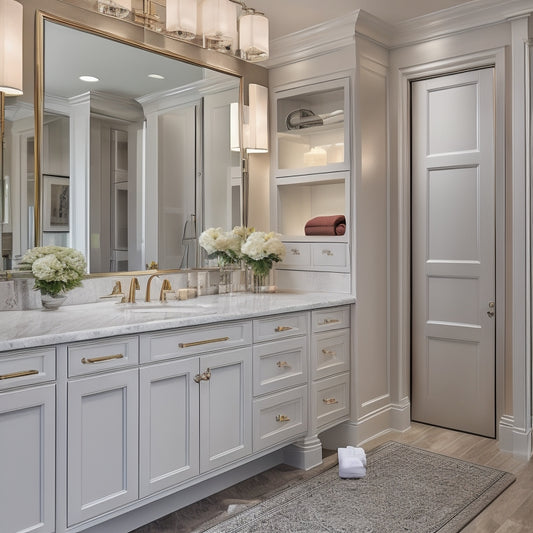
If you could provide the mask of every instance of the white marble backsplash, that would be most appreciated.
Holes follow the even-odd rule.
[[[41,308],[40,292],[33,290],[34,283],[33,278],[16,278],[0,282],[0,311],[29,310]],[[123,293],[127,294],[132,277],[118,275],[85,279],[81,286],[72,290],[67,293],[67,299],[63,305],[75,305],[98,302],[105,296],[111,293],[116,282],[120,281]],[[173,289],[185,288],[191,286],[196,287],[195,277],[198,272],[207,272],[207,286],[204,294],[216,294],[218,290],[219,274],[215,269],[208,271],[200,271],[169,273],[161,273],[151,281],[151,300],[158,300],[160,291],[163,280],[168,279]],[[136,292],[136,299],[144,300],[147,284],[150,274],[136,276],[140,285],[140,290]]]

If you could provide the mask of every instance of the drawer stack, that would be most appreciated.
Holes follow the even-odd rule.
[[[258,451],[305,434],[307,430],[308,358],[308,313],[293,313],[289,315],[284,315],[254,320],[253,325],[254,344],[253,351],[253,446],[254,453]]]
[[[350,308],[347,306],[313,311],[311,315],[312,328],[311,343],[311,400],[310,404],[311,414],[312,433],[319,433],[349,417],[350,397],[349,393],[350,383]]]

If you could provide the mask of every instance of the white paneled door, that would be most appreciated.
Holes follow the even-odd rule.
[[[485,69],[412,82],[412,420],[491,437],[495,436],[495,221],[494,100],[493,68]]]

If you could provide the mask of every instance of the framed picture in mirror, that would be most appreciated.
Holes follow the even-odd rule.
[[[58,232],[69,232],[69,177],[43,174],[43,231]]]

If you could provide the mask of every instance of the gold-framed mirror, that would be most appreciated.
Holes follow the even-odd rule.
[[[196,218],[196,235],[205,227],[215,225],[230,226],[239,221],[243,206],[240,156],[229,151],[229,131],[227,149],[214,123],[229,120],[229,99],[242,102],[248,83],[267,84],[267,71],[262,67],[145,29],[137,25],[96,13],[87,2],[46,0],[42,1],[24,0],[25,35],[25,96],[32,93],[31,87],[27,91],[28,28],[31,17],[35,25],[35,87],[35,137],[28,135],[23,143],[26,156],[35,145],[34,177],[34,224],[31,223],[31,172],[26,173],[26,183],[19,186],[26,192],[16,200],[20,211],[19,231],[28,245],[54,243],[72,246],[86,253],[91,273],[117,271],[140,271],[154,260],[161,269],[198,266],[191,258],[199,257],[194,248],[182,244],[195,233],[190,231],[192,215]],[[121,105],[122,116],[111,117],[110,101],[124,101],[124,94],[107,97],[106,91],[86,91],[76,94],[52,94],[59,87],[65,89],[65,80],[53,81],[53,68],[66,71],[67,59],[59,54],[68,49],[82,51],[81,44],[92,51],[95,39],[103,39],[112,47],[125,47],[140,55],[151,54],[153,65],[169,61],[189,73],[186,85],[133,95],[131,105]],[[180,121],[190,125],[180,153],[192,152],[191,145],[198,149],[183,172],[195,172],[186,192],[195,203],[193,210],[187,205],[165,205],[159,211],[159,200],[186,194],[174,182],[168,190],[158,172],[164,167],[168,174],[174,174],[178,159],[173,133]],[[99,197],[96,188],[90,186],[90,172],[96,161],[106,159],[116,167],[117,176],[124,172],[119,148],[125,144],[133,146],[126,160],[139,160],[140,148],[147,149],[148,163],[134,173],[136,194],[124,193],[122,177],[101,181]],[[80,121],[72,120],[68,104],[72,105],[75,99],[78,111],[84,106],[90,109],[81,122],[116,122],[100,129],[101,138],[108,137],[114,143],[105,156],[92,158],[86,142],[77,146],[72,139],[80,137]],[[125,204],[129,213],[128,227],[108,224],[106,229],[100,216],[101,231],[95,230],[96,207],[107,203],[107,212],[115,214]],[[242,203],[237,210],[222,209],[224,197]],[[69,215],[57,211],[67,190]],[[162,164],[162,152],[173,154],[175,159]],[[69,45],[63,32],[76,35],[73,45]],[[110,246],[126,235],[127,246]],[[165,141],[160,147],[151,144],[157,135]],[[98,137],[85,128],[85,140]],[[68,165],[61,154],[68,146]],[[120,60],[115,59],[115,70],[121,73]],[[32,168],[32,157],[27,155],[27,169]],[[102,53],[88,55],[101,61]],[[167,99],[158,102],[154,95],[162,95]],[[130,89],[137,83],[123,82]],[[53,59],[57,65],[48,71]],[[211,120],[209,126],[199,120]],[[171,112],[170,100],[176,104]],[[88,151],[84,159],[79,152]],[[213,135],[207,140],[205,131]],[[209,142],[214,150],[208,153]],[[216,188],[225,182],[225,189]],[[178,107],[184,116],[178,117]],[[194,125],[195,135],[189,135]],[[19,207],[25,201],[26,210]],[[100,258],[94,253],[100,249]],[[160,249],[170,253],[160,254]]]

